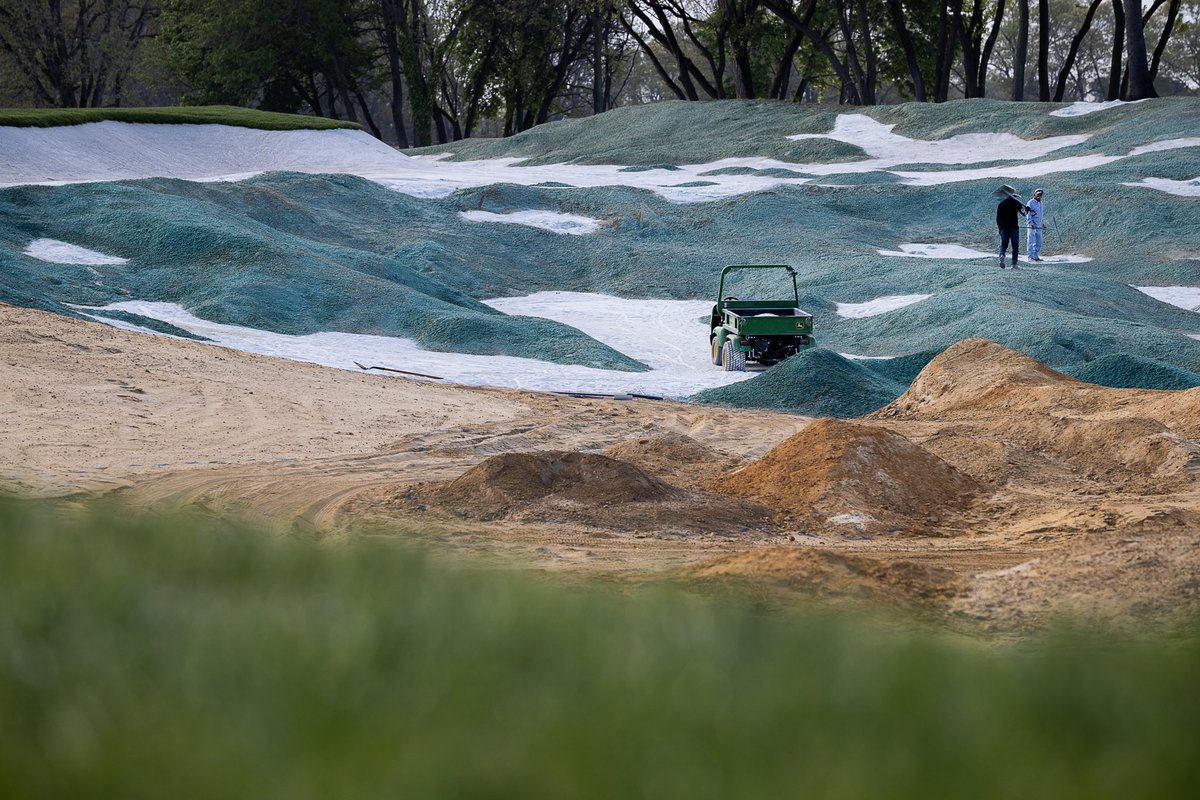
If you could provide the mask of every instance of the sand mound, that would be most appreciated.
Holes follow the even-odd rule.
[[[892,403],[878,412],[880,416],[944,417],[985,407],[998,411],[1013,405],[1015,400],[1025,403],[1031,398],[1030,389],[1085,387],[1082,382],[1053,370],[1034,359],[985,339],[974,338],[958,342],[933,359],[918,375],[907,391]]]
[[[1171,487],[1162,483],[1163,479],[1177,476],[1190,480],[1193,473],[1200,470],[1200,446],[1185,439],[1156,420],[1131,416],[1100,420],[1039,417],[1014,420],[1006,427],[1004,435],[1014,441],[1023,442],[1027,451],[1050,451],[1089,478],[1107,480],[1124,485],[1136,482],[1140,491],[1154,493]]]
[[[742,586],[766,583],[791,591],[824,598],[849,598],[865,600],[927,604],[945,602],[962,594],[966,587],[966,581],[953,570],[906,561],[891,561],[813,548],[773,547],[744,552],[695,566],[684,572],[687,578]]]
[[[613,446],[604,451],[604,455],[635,465],[653,475],[682,483],[694,483],[712,479],[744,464],[741,459],[724,454],[702,444],[689,436],[670,431],[662,434],[630,440]]]
[[[814,522],[847,525],[867,529],[920,525],[924,529],[941,522],[945,512],[964,508],[980,489],[975,480],[904,437],[884,429],[835,419],[818,420],[765,454],[760,460],[722,480],[713,488],[754,499],[778,509],[809,518]]]
[[[770,522],[771,510],[760,504],[723,495],[682,490],[644,472],[640,467],[602,455],[576,452],[547,451],[531,453],[505,454],[491,457],[448,483],[411,487],[404,496],[408,506],[429,504],[457,515],[474,519],[556,523],[570,522],[608,530],[670,532],[675,531],[735,533]]]
[[[589,505],[636,502],[664,499],[676,494],[677,490],[633,465],[600,455],[574,452],[549,451],[534,453],[513,453],[494,456],[469,470],[435,493],[436,500],[448,506],[469,507],[475,514],[495,518],[551,498],[559,501]]]

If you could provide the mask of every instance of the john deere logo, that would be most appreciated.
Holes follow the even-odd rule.
[[[798,329],[802,329],[805,327],[805,323],[803,321],[799,321],[795,323],[795,327]]]

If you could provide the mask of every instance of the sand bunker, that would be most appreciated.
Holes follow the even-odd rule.
[[[753,499],[819,525],[868,530],[921,528],[923,532],[931,532],[949,513],[963,510],[980,490],[978,482],[902,436],[882,428],[833,419],[821,419],[777,446],[755,463],[719,481],[720,490]]]
[[[600,228],[600,220],[584,216],[547,211],[531,210],[502,213],[496,213],[478,210],[469,210],[460,213],[467,221],[485,223],[516,224],[541,229],[554,233],[570,235],[584,235],[593,233]]]
[[[929,298],[930,294],[913,294],[909,295],[900,295],[884,296],[860,303],[835,303],[837,314],[842,317],[855,319],[875,316],[908,306]]]
[[[23,253],[33,258],[51,263],[70,264],[97,265],[123,264],[127,263],[128,259],[116,256],[112,256],[72,244],[51,239],[41,238],[33,241],[26,247]]]

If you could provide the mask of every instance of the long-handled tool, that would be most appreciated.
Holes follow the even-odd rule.
[[[364,371],[377,370],[385,371],[405,375],[425,378],[437,380],[443,380],[442,376],[437,376],[421,373],[380,366],[366,366],[354,360],[355,365]]]

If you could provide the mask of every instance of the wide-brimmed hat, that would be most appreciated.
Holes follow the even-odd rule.
[[[997,197],[1019,197],[1016,189],[1009,185],[1005,184],[1002,185],[993,192],[993,195]]]

